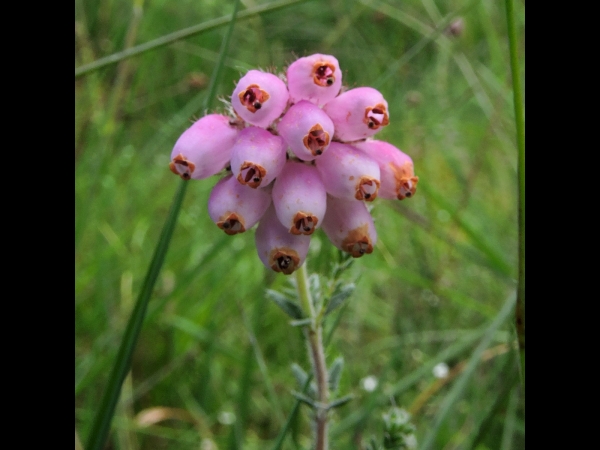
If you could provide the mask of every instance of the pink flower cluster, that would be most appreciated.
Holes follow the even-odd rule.
[[[401,200],[415,194],[418,179],[415,175],[411,158],[389,143],[372,139],[375,134],[389,123],[388,105],[381,93],[371,87],[361,87],[343,91],[342,74],[337,59],[331,55],[315,54],[297,60],[288,67],[285,81],[273,74],[252,69],[238,81],[231,98],[232,115],[209,114],[197,121],[179,137],[171,154],[170,170],[184,179],[204,179],[227,169],[227,175],[216,183],[210,195],[208,206],[210,218],[228,235],[244,232],[259,223],[255,234],[257,251],[263,264],[277,272],[290,274],[303,264],[307,254],[311,235],[320,227],[336,247],[356,257],[372,252],[378,236],[366,203],[378,197]]]

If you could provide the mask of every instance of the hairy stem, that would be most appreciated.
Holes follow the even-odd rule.
[[[318,390],[318,407],[315,412],[315,450],[328,450],[328,440],[327,407],[329,395],[327,370],[322,336],[323,332],[322,325],[322,316],[321,311],[316,313],[312,300],[309,288],[306,266],[306,261],[296,272],[297,288],[301,303],[306,313],[310,315],[312,322],[306,331],[307,339],[309,346],[309,352],[311,359]]]

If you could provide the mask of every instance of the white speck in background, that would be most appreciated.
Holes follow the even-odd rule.
[[[361,380],[361,386],[365,391],[370,392],[374,391],[378,385],[378,381],[376,377],[371,375],[369,375]]]
[[[448,376],[449,368],[447,364],[443,362],[441,362],[436,365],[433,369],[433,375],[437,378],[444,378]]]
[[[230,425],[234,423],[236,419],[235,414],[231,412],[226,411],[222,411],[219,413],[218,420],[219,422],[224,425]]]

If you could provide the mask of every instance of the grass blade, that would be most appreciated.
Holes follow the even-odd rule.
[[[512,389],[513,393],[516,385],[518,376],[518,367],[516,367],[516,361],[513,354],[506,355],[504,366],[498,374],[493,376],[505,381],[501,389],[496,394],[494,399],[490,401],[482,411],[478,414],[477,423],[471,433],[472,437],[468,443],[463,443],[464,448],[469,449],[476,449],[489,430],[499,411],[506,407],[506,403],[514,396],[509,395]]]
[[[185,39],[196,35],[219,27],[226,24],[231,20],[231,16],[227,15],[165,35],[153,40],[110,55],[99,59],[91,63],[79,67],[75,69],[75,78],[82,76],[106,66],[119,62],[123,60],[170,44],[182,39]],[[247,9],[238,14],[237,20],[248,18],[261,13],[274,11],[306,0],[281,0]]]
[[[102,398],[101,404],[93,423],[86,446],[86,450],[100,450],[105,444],[123,381],[131,365],[131,360],[144,319],[150,297],[165,258],[187,188],[187,182],[182,180],[179,186],[162,230],[161,234],[135,306],[127,325],[117,356],[115,363],[110,374],[108,384]],[[212,76],[205,107],[208,107],[215,95],[216,89],[235,23],[236,15],[239,5],[239,0],[237,0],[230,21],[230,25],[222,44],[219,60]]]
[[[157,246],[137,301],[128,323],[104,394],[89,435],[86,447],[87,450],[99,450],[104,447],[123,381],[130,367],[132,356],[142,325],[150,296],[166,255],[180,209],[187,187],[187,182],[182,180],[177,191],[167,219],[164,226]]]
[[[389,367],[383,372],[379,378],[380,381],[375,392],[368,398],[366,405],[352,413],[338,423],[332,430],[331,435],[332,439],[338,438],[344,433],[351,429],[355,429],[365,423],[368,418],[372,416],[375,409],[389,405],[389,396],[397,396],[404,392],[417,383],[426,376],[430,375],[433,368],[438,362],[448,360],[457,356],[464,352],[473,345],[478,338],[484,334],[485,330],[474,330],[462,339],[438,353],[427,362],[423,364],[417,369],[393,384],[389,391],[384,393],[383,391]]]
[[[474,351],[469,361],[465,370],[445,398],[435,419],[433,424],[424,439],[420,447],[422,450],[426,450],[433,447],[438,431],[457,401],[458,401],[480,362],[483,351],[488,348],[496,330],[500,327],[511,312],[515,302],[515,296],[511,295],[502,308],[496,317],[489,326],[479,344]]]
[[[506,11],[510,53],[510,61],[512,76],[518,155],[518,184],[519,188],[518,215],[518,237],[519,241],[518,250],[518,282],[516,312],[516,326],[520,355],[522,386],[524,391],[525,375],[525,130],[523,101],[520,80],[520,76],[517,47],[517,35],[515,23],[514,0],[506,0]]]

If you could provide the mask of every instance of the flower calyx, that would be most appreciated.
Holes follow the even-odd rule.
[[[266,169],[261,166],[261,165],[246,161],[242,165],[240,169],[240,173],[237,178],[240,183],[248,186],[255,189],[259,187],[262,181],[266,174]]]
[[[191,176],[195,169],[195,164],[187,160],[182,154],[179,154],[173,158],[169,165],[170,170],[175,174],[180,176],[183,180],[190,180]]]
[[[334,73],[335,71],[335,66],[331,63],[319,61],[313,65],[313,80],[315,84],[322,87],[326,87],[334,85],[335,79]]]
[[[293,220],[294,225],[290,229],[290,233],[296,235],[311,235],[315,230],[318,222],[318,218],[310,213],[298,212],[295,216]]]
[[[383,103],[379,103],[373,107],[367,107],[365,110],[365,116],[363,121],[370,129],[375,130],[379,129],[381,127],[389,125],[389,118],[386,107]]]
[[[272,251],[270,257],[271,265],[271,269],[277,272],[281,272],[287,275],[291,274],[296,270],[300,263],[300,259],[296,251],[290,248],[277,248]]]
[[[252,113],[254,113],[258,110],[262,108],[262,104],[269,100],[270,96],[265,90],[261,89],[259,85],[255,84],[250,84],[246,89],[241,91],[238,96],[240,101],[245,108]]]
[[[342,249],[350,254],[355,258],[363,256],[363,255],[372,253],[373,249],[372,242],[368,234],[368,227],[365,225],[350,231],[347,236],[342,242]]]
[[[243,218],[234,213],[231,213],[223,217],[221,221],[217,222],[217,226],[221,229],[228,235],[234,235],[238,233],[242,233],[246,231]]]
[[[309,130],[308,134],[304,137],[303,141],[304,145],[315,157],[321,155],[330,142],[330,135],[325,131],[321,125],[317,123]]]
[[[357,184],[356,194],[355,197],[357,200],[372,201],[377,197],[380,185],[380,181],[372,177],[366,176],[362,176]]]

